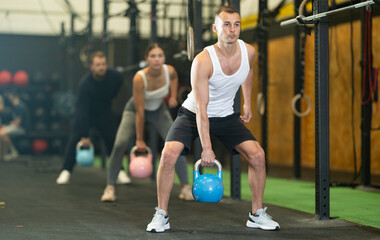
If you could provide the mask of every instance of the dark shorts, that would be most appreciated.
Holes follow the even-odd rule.
[[[209,118],[210,128],[210,134],[218,138],[228,149],[232,153],[236,153],[235,146],[236,146],[245,141],[251,140],[256,141],[255,137],[252,134],[249,130],[243,123],[240,119],[240,113],[238,112],[231,115],[224,117]],[[185,108],[181,107],[178,112],[177,117],[169,131],[167,136],[166,141],[177,141],[183,143],[185,147],[181,155],[186,155],[189,153],[191,146],[198,134],[196,123],[196,115]]]

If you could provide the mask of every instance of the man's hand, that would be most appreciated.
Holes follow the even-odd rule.
[[[251,108],[244,105],[243,109],[244,111],[244,115],[240,116],[241,120],[246,123],[248,123],[252,117],[252,115]]]
[[[213,167],[214,165],[214,161],[216,157],[212,149],[205,149],[202,151],[201,158],[201,166],[206,167]]]
[[[80,140],[82,144],[82,146],[87,147],[89,147],[91,143],[91,139],[89,138],[81,138],[81,140]]]

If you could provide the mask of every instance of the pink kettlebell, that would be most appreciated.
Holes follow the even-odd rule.
[[[150,177],[153,171],[152,156],[151,149],[148,147],[146,147],[147,151],[146,153],[140,153],[144,155],[142,155],[136,156],[137,146],[134,146],[131,151],[130,155],[130,159],[129,170],[132,177],[139,178],[145,178]]]

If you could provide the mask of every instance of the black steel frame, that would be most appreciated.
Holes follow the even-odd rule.
[[[315,210],[320,220],[330,219],[330,215],[329,172],[329,91],[329,34],[328,30],[329,24],[327,18],[322,18],[319,22],[315,24],[315,105],[315,152],[316,150],[315,169],[316,178],[315,187]],[[313,0],[313,14],[324,12],[328,10],[328,0]]]

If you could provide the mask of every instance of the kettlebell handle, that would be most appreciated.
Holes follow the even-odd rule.
[[[223,171],[222,170],[222,166],[220,162],[218,160],[214,159],[214,165],[217,166],[219,172]],[[201,159],[199,159],[194,165],[194,171],[199,171],[199,167],[201,163]]]
[[[79,141],[76,146],[76,149],[80,149],[83,145],[84,144],[80,141]],[[89,149],[93,149],[94,147],[92,143],[93,142],[90,142],[89,147]]]
[[[131,150],[131,154],[135,154],[135,153],[137,150],[137,146],[134,146]],[[152,153],[150,148],[147,146],[146,145],[147,154],[151,154]]]

